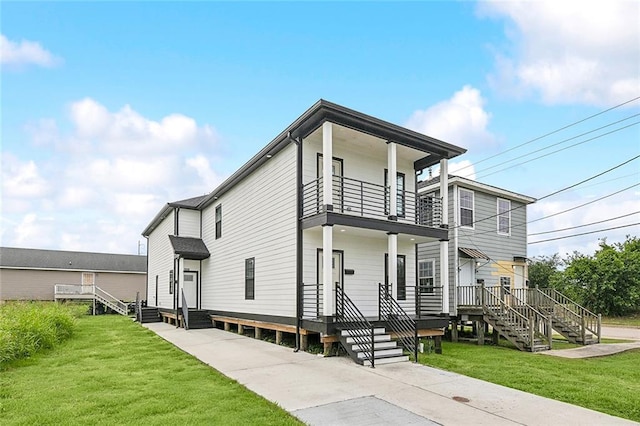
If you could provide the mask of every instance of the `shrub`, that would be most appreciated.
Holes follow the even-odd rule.
[[[75,325],[75,317],[85,310],[85,306],[68,305],[46,302],[12,302],[0,306],[0,367],[14,360],[29,357],[40,350],[51,349],[71,336]]]

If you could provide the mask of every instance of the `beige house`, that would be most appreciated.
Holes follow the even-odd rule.
[[[123,301],[133,301],[139,291],[141,299],[146,299],[146,282],[147,260],[145,256],[65,251],[13,248],[0,247],[0,301],[17,300],[55,300],[55,285],[95,286]]]

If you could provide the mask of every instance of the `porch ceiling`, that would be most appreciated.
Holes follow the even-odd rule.
[[[346,237],[363,238],[382,239],[387,240],[388,235],[386,231],[356,227],[345,225],[334,225],[333,228],[334,236],[338,235]],[[436,241],[437,239],[431,237],[408,234],[402,233],[398,233],[398,242],[400,243],[417,244]],[[321,236],[322,232],[322,227],[313,227],[315,228],[306,229],[305,232],[316,233]]]

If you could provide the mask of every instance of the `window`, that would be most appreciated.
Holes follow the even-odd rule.
[[[397,192],[397,217],[405,217],[405,174],[398,172],[396,180]],[[390,210],[388,198],[388,189],[386,188],[390,186],[388,175],[388,171],[389,170],[385,169],[385,175],[384,179],[385,183],[385,213],[388,214]]]
[[[434,273],[434,260],[420,260],[418,263],[418,279],[419,291],[421,294],[425,294],[434,293],[434,284],[435,280]]]
[[[255,258],[250,258],[245,260],[245,300],[254,300],[255,296]]]
[[[173,294],[174,280],[174,272],[175,271],[171,270],[169,272],[169,294]]]
[[[82,275],[82,286],[93,286],[95,283],[95,273],[91,272],[83,272]]]
[[[501,276],[500,279],[500,284],[502,291],[503,294],[510,294],[511,284],[511,277]]]
[[[397,255],[397,266],[398,270],[397,275],[397,296],[398,300],[406,300],[406,255]],[[389,285],[388,262],[388,254],[385,254],[385,285]]]
[[[222,206],[218,205],[215,210],[215,239],[217,239],[221,238],[222,232]]]
[[[473,191],[466,190],[461,188],[459,191],[460,222],[460,226],[473,228],[474,222],[474,195]]]
[[[510,220],[511,202],[508,200],[497,198],[497,229],[499,234],[510,234]]]

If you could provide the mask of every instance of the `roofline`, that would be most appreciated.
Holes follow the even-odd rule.
[[[145,271],[131,271],[113,270],[91,269],[80,269],[58,268],[49,267],[47,268],[40,267],[18,266],[0,266],[0,269],[20,270],[47,271],[72,272],[82,272],[105,273],[130,274],[138,274],[143,275],[148,273]]]
[[[531,204],[537,201],[535,198],[490,185],[458,176],[449,176],[448,181],[449,185],[458,184],[462,184],[462,186],[466,186],[496,195],[501,195],[507,198],[520,201],[526,204]],[[438,182],[418,189],[418,193],[424,193],[440,187],[440,182]]]
[[[197,208],[202,209],[213,203],[218,198],[271,158],[266,155],[273,156],[284,148],[290,143],[306,137],[327,121],[357,130],[416,149],[434,154],[437,158],[437,162],[442,158],[451,158],[465,153],[466,149],[448,143],[362,113],[325,100],[320,99],[299,117],[275,138],[206,197]]]

